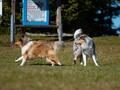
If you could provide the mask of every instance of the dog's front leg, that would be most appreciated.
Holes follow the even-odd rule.
[[[16,61],[15,59],[15,62],[21,61],[23,58],[23,56],[19,57]]]
[[[25,64],[26,60],[26,59],[23,58],[22,62],[21,62],[20,66],[23,66]]]
[[[74,57],[73,64],[76,64],[77,57]]]
[[[21,63],[20,66],[23,66],[25,63],[27,59],[27,55],[24,55]]]
[[[80,63],[82,66],[84,62],[83,61],[82,55],[80,55]]]
[[[86,61],[87,57],[83,52],[82,54],[83,58],[83,63],[85,67],[86,65]]]

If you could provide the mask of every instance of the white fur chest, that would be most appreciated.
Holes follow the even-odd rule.
[[[87,49],[88,47],[89,46],[85,43],[84,43],[82,44],[81,45],[82,49]]]
[[[34,43],[35,42],[31,41],[29,42],[21,48],[22,55],[26,53],[26,51],[30,50],[29,49]]]

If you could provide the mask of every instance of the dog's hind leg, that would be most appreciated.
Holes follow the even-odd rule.
[[[53,58],[55,59],[48,57],[50,58],[45,59],[52,64],[53,67],[55,64],[62,66],[60,65],[62,65],[56,56],[56,58]]]
[[[21,61],[23,58],[23,56],[19,57],[16,61],[15,59],[15,62]]]
[[[52,67],[53,66],[56,64],[54,62],[47,58],[46,57],[46,61],[50,63],[51,63]]]
[[[54,63],[60,66],[62,65],[59,60],[57,56],[55,54],[54,59],[52,59]]]
[[[52,65],[53,67],[55,63],[56,64],[61,65],[60,61],[59,61],[58,57],[55,52],[56,51],[50,50],[48,52],[47,58]]]
[[[94,62],[96,66],[99,66],[96,60],[96,56],[94,55],[92,55],[93,62]]]
[[[59,62],[56,63],[61,66],[62,64]]]
[[[61,66],[62,65],[57,57],[53,59],[50,60],[53,62],[54,62],[54,64]]]

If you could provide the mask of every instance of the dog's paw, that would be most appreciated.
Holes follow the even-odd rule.
[[[61,66],[62,65],[59,61],[58,65]]]
[[[50,65],[53,67],[55,64]]]
[[[76,59],[73,60],[73,65],[77,64],[76,63]]]
[[[99,67],[98,63],[96,66]]]
[[[21,64],[19,66],[21,67],[25,65]]]
[[[79,63],[82,65],[83,65],[83,62]]]
[[[15,60],[15,62],[18,62],[18,60]]]

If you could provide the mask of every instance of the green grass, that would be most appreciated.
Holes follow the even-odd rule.
[[[5,36],[1,36],[0,40],[2,43],[0,46],[0,90],[120,90],[120,38],[118,37],[113,36],[95,37],[93,38],[96,44],[96,50],[99,61],[100,67],[96,67],[93,63],[91,59],[88,60],[87,65],[86,67],[81,66],[78,60],[76,65],[72,65],[72,41],[65,41],[66,45],[65,50],[60,52],[59,57],[63,65],[64,66],[56,66],[52,67],[47,64],[44,60],[32,60],[26,63],[26,65],[22,67],[19,66],[20,62],[16,63],[14,61],[16,58],[20,56],[20,52],[19,48],[14,47],[9,47],[8,42],[9,44],[8,38],[7,40]]]

